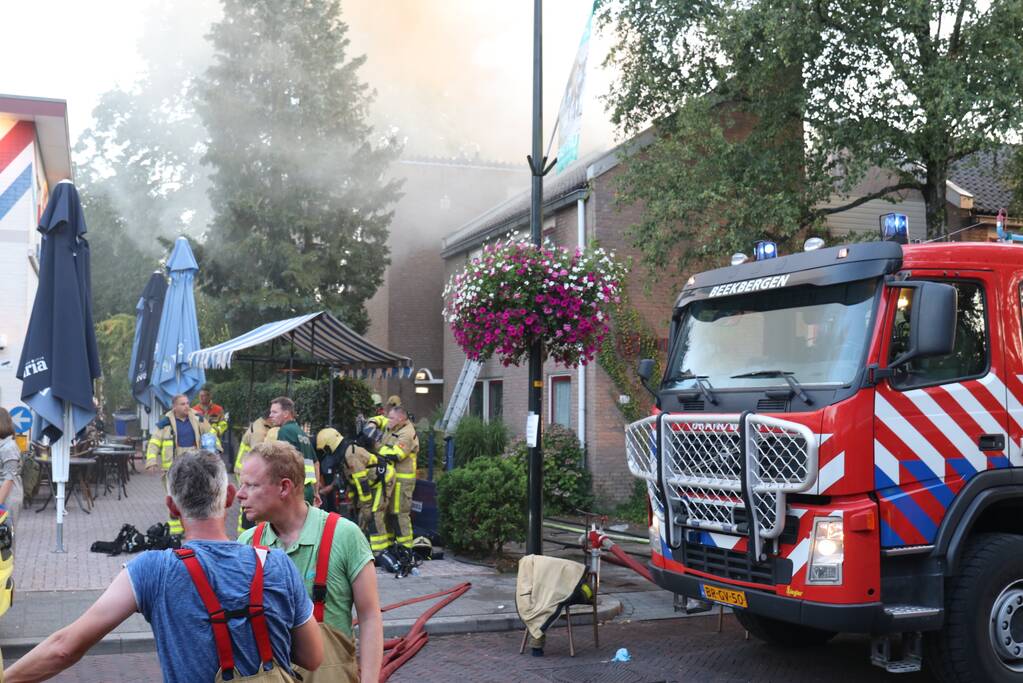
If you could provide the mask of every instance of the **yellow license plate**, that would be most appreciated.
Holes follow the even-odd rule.
[[[717,603],[745,608],[748,607],[746,596],[744,591],[725,589],[703,584],[701,584],[701,592],[706,599]]]

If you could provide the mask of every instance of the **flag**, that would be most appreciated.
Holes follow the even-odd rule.
[[[578,158],[580,140],[582,107],[593,12],[592,4],[569,77],[558,115],[558,148],[555,172],[559,173]]]

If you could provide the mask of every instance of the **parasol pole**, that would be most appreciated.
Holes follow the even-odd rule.
[[[65,403],[63,409],[63,432],[60,438],[54,445],[51,459],[51,484],[56,483],[56,545],[54,553],[67,553],[63,541],[63,520],[65,509],[65,487],[67,476],[64,469],[69,470],[70,450],[70,445],[74,435],[70,403]]]

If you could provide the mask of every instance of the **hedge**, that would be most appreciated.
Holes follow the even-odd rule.
[[[477,554],[500,555],[506,543],[525,540],[526,478],[524,470],[512,459],[498,456],[478,458],[461,467],[445,473],[437,485],[438,506],[440,513],[440,531],[446,545],[457,551],[465,551]]]
[[[559,424],[544,425],[542,437],[543,467],[543,496],[545,511],[552,514],[572,514],[582,511],[589,511],[594,503],[590,473],[583,463],[583,453],[578,439],[574,431]],[[522,469],[524,474],[528,471],[528,449],[524,440],[520,439],[511,444],[507,453]]]
[[[330,380],[303,378],[291,383],[290,393],[285,391],[286,383],[278,380],[252,383],[251,403],[249,397],[250,383],[244,379],[210,384],[215,402],[223,406],[230,415],[232,428],[242,429],[246,427],[251,413],[251,419],[265,413],[272,399],[287,394],[295,401],[298,423],[309,422],[313,433],[328,425]],[[373,414],[373,406],[369,387],[359,379],[337,378],[334,382],[334,424],[343,434],[353,429],[356,416],[360,413],[367,416]]]

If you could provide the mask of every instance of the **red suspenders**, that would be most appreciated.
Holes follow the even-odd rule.
[[[335,528],[341,516],[336,513],[329,513],[324,528],[318,552],[316,569],[312,592],[312,598],[314,606],[314,617],[318,623],[323,623],[325,602],[327,594],[327,578],[330,554]],[[261,544],[266,523],[262,522],[257,526],[251,542],[257,547]]]
[[[250,587],[250,603],[246,609],[235,612],[229,612],[223,609],[192,549],[182,548],[174,551],[177,557],[183,561],[188,572],[210,617],[221,668],[224,672],[233,671],[235,667],[230,633],[227,622],[228,618],[244,616],[249,619],[258,649],[261,668],[272,668],[274,659],[263,607],[263,576],[264,548],[254,548],[256,555],[256,567]]]

